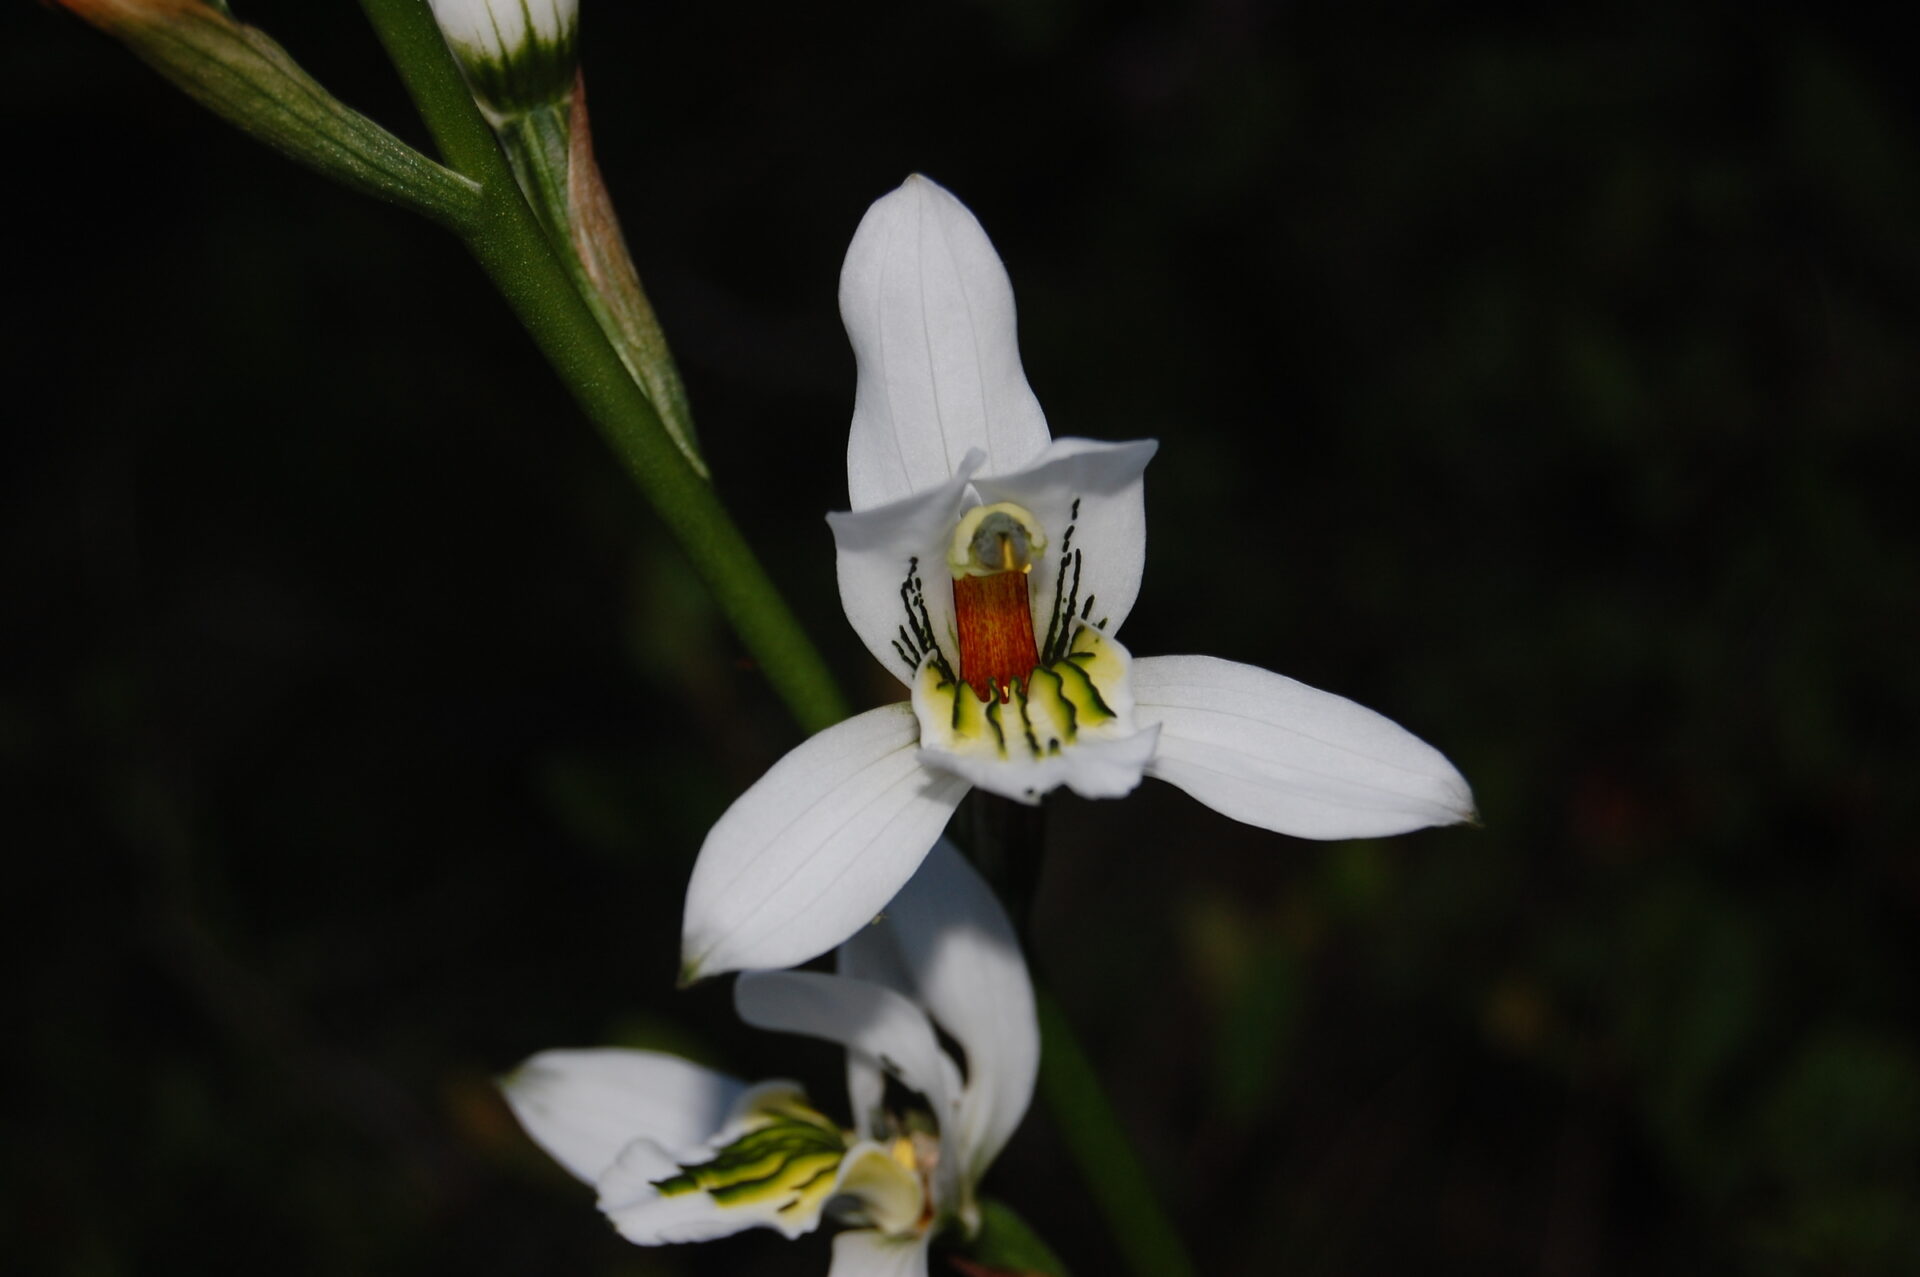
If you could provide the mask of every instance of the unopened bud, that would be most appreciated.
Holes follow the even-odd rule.
[[[576,41],[578,0],[430,0],[434,15],[460,62],[477,101],[494,116],[505,117],[566,100],[572,93],[577,62]]]

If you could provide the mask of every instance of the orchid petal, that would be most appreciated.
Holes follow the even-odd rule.
[[[1013,294],[1005,269],[978,221],[953,195],[926,178],[916,175],[871,206],[853,237],[840,277],[840,307],[857,362],[858,380],[848,450],[849,493],[852,510],[865,510],[947,482],[971,449],[983,450],[988,472],[1012,471],[1028,463],[1049,441],[1044,416],[1024,376],[1017,345]]]
[[[929,490],[887,504],[853,512],[830,513],[827,517],[836,542],[838,582],[843,606],[851,626],[881,664],[909,686],[920,653],[912,634],[902,635],[903,626],[923,624],[934,641],[953,649],[954,615],[951,581],[945,562],[946,545],[962,512],[975,502],[968,480],[982,460],[977,452],[964,458],[954,478]],[[915,574],[932,579],[932,587],[914,593],[925,604],[926,616],[910,613],[904,587]]]
[[[832,1261],[827,1277],[927,1277],[930,1238],[924,1234],[910,1237],[891,1237],[869,1230],[842,1232],[834,1238]]]
[[[1161,725],[1158,751],[1147,770],[1229,817],[1264,828],[1312,840],[1375,837],[1474,819],[1473,797],[1463,777],[1441,753],[1387,718],[1352,701],[1252,666],[1201,656],[1135,658],[1131,678],[1138,723]]]
[[[938,749],[922,749],[919,756],[930,771],[955,777],[987,791],[1029,805],[1037,805],[1046,794],[1063,785],[1085,798],[1121,798],[1137,787],[1143,775],[1150,773],[1156,749],[1157,726],[1145,726],[1131,735],[1113,739],[1083,739],[1052,754],[1036,757],[1012,755],[1004,757],[954,753]]]
[[[1138,726],[1129,672],[1134,660],[1121,643],[1091,626],[1076,621],[1063,659],[1033,672],[1024,685],[982,703],[967,686],[949,683],[937,667],[924,666],[913,687],[912,704],[921,729],[921,761],[931,770],[957,776],[995,794],[1031,805],[1062,784],[1087,798],[1122,797],[1137,787],[1154,750],[1156,729]],[[1062,672],[1072,672],[1075,686],[1069,690]]]
[[[683,979],[691,980],[732,970],[795,965],[830,949],[870,920],[911,876],[966,791],[964,781],[928,773],[917,761],[918,724],[909,706],[897,703],[868,711],[817,734],[786,755],[730,807],[706,837],[689,884],[683,928]]]
[[[634,1140],[599,1178],[600,1206],[626,1239],[644,1245],[711,1239],[756,1227],[774,1228],[790,1239],[815,1230],[847,1171],[847,1152],[838,1127],[809,1107],[803,1090],[794,1082],[776,1079],[742,1090],[721,1128],[696,1145],[674,1148],[650,1139]]]
[[[505,1097],[516,1118],[537,1144],[578,1178],[592,1183],[616,1161],[625,1145],[641,1137],[673,1149],[696,1146],[721,1128],[729,1109],[745,1089],[739,1081],[673,1056],[648,1051],[605,1048],[545,1051],[530,1058],[501,1082]]]
[[[599,1206],[622,1236],[635,1244],[648,1245],[706,1241],[762,1226],[775,1226],[762,1211],[723,1206],[706,1193],[688,1193],[675,1196],[662,1195],[657,1185],[682,1171],[674,1156],[656,1142],[642,1139],[631,1142],[599,1179]]]
[[[984,503],[1014,502],[1035,514],[1049,541],[1048,552],[1029,576],[1030,605],[1042,633],[1057,597],[1078,582],[1074,611],[1111,634],[1117,633],[1138,597],[1145,560],[1146,529],[1143,471],[1159,447],[1154,440],[1114,443],[1068,438],[1053,441],[1031,464],[1011,474],[990,471],[975,481]],[[1079,563],[1061,579],[1060,560],[1069,526],[1073,528],[1072,550],[1080,551]]]
[[[990,888],[950,841],[940,840],[876,925],[861,931],[838,950],[837,967],[843,974],[887,984],[921,1004],[965,1052],[966,1078],[955,1136],[956,1152],[968,1182],[977,1182],[1021,1121],[1031,1103],[1041,1047],[1032,986],[1012,924]]]
[[[887,1073],[926,1098],[943,1129],[954,1119],[961,1080],[955,1063],[940,1046],[927,1013],[901,993],[870,981],[811,971],[757,971],[743,974],[735,983],[735,1007],[742,1020],[758,1028],[804,1035],[833,1042],[878,1064]]]

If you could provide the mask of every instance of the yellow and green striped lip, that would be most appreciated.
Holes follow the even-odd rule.
[[[783,1214],[819,1211],[832,1189],[847,1145],[839,1129],[826,1117],[793,1099],[782,1097],[749,1116],[747,1129],[707,1161],[681,1168],[680,1173],[652,1183],[667,1198],[702,1191],[721,1207],[761,1206]]]
[[[1010,684],[1004,701],[997,696],[983,702],[965,681],[950,680],[935,661],[921,663],[916,699],[923,727],[923,742],[960,754],[990,754],[1003,759],[1037,759],[1056,754],[1076,741],[1081,732],[1098,729],[1118,721],[1114,707],[1126,676],[1126,660],[1096,627],[1080,626],[1061,659],[1036,667],[1025,681]]]

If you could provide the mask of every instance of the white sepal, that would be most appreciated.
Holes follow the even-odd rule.
[[[627,1143],[643,1137],[673,1150],[696,1146],[718,1129],[745,1088],[739,1081],[673,1056],[648,1051],[602,1048],[546,1051],[533,1056],[500,1082],[509,1106],[533,1140],[575,1176],[591,1184],[614,1163]]]
[[[856,512],[946,483],[972,448],[984,451],[987,472],[1010,472],[1028,463],[1049,440],[1045,418],[1025,378],[1018,353],[1012,288],[1000,259],[975,217],[950,192],[916,174],[869,208],[853,238],[840,277],[840,307],[857,362],[856,399],[848,446],[849,498]]]
[[[1473,797],[1463,777],[1440,752],[1382,715],[1346,699],[1255,667],[1204,656],[1135,658],[1131,677],[1137,723],[1161,726],[1158,749],[1147,770],[1225,815],[1264,828],[1308,839],[1341,839],[1383,836],[1474,819]]]
[[[911,876],[968,788],[958,779],[929,773],[918,763],[917,722],[909,706],[896,703],[860,714],[813,736],[785,756],[731,806],[709,833],[696,862],[688,890],[683,927],[683,980],[692,980],[733,970],[792,966],[829,950],[871,919]]]

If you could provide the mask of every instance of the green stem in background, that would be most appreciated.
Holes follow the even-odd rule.
[[[362,4],[449,165],[481,185],[479,209],[459,233],[595,427],[600,430],[706,582],[722,611],[789,710],[807,732],[818,731],[844,718],[849,711],[830,673],[707,482],[692,468],[614,348],[534,217],[424,0],[362,0]]]
[[[1176,1231],[1162,1210],[1148,1176],[1123,1133],[1118,1116],[1056,1000],[1043,988],[1035,989],[1042,1041],[1039,1092],[1132,1272],[1138,1277],[1191,1277],[1196,1271]]]

